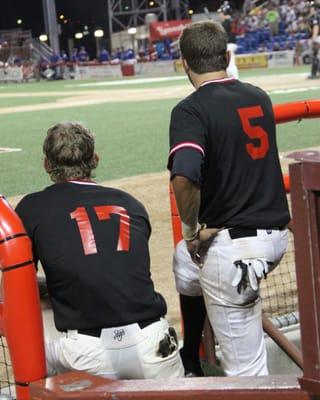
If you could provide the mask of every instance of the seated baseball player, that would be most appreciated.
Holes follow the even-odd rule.
[[[61,333],[59,338],[46,344],[48,376],[71,370],[81,371],[113,378],[133,379],[138,378],[163,378],[180,377],[184,375],[184,369],[179,355],[176,335],[165,319],[166,303],[162,296],[156,292],[150,274],[150,261],[148,243],[151,231],[148,215],[143,205],[129,194],[119,190],[100,186],[92,180],[92,173],[99,163],[94,147],[94,135],[87,129],[78,123],[59,123],[48,130],[43,146],[45,169],[54,183],[41,191],[25,196],[15,209],[21,218],[32,241],[35,262],[40,261],[45,272],[56,327]]]

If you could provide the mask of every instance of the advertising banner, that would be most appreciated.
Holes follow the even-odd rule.
[[[288,67],[293,66],[294,60],[294,51],[292,50],[284,50],[286,51],[281,51],[273,52],[268,54],[268,66],[271,67]]]
[[[22,67],[13,67],[10,66],[6,67],[0,67],[0,81],[8,82],[9,81],[14,81],[18,82],[22,81],[23,77],[23,71]]]
[[[162,40],[167,38],[174,39],[178,38],[186,25],[191,23],[191,19],[185,19],[183,20],[177,20],[162,22],[152,22],[150,25],[150,37],[151,41],[155,41]]]
[[[260,54],[253,54],[237,55],[236,58],[236,65],[237,65],[239,69],[262,68],[266,68],[268,65],[268,58],[267,54],[263,53],[258,53]]]

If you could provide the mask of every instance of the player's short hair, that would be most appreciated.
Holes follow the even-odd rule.
[[[94,136],[89,130],[79,123],[66,122],[56,124],[47,131],[47,135],[43,144],[43,151],[48,163],[47,170],[52,181],[57,182],[64,181],[70,179],[84,179],[92,177],[92,171],[97,167],[98,161],[94,149]]]
[[[196,22],[186,26],[182,33],[179,41],[181,54],[193,72],[200,74],[218,71],[226,69],[228,64],[226,55],[227,47],[227,35],[221,24],[211,21],[204,21],[200,22]]]

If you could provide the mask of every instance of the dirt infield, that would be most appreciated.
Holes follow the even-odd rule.
[[[173,245],[170,216],[168,187],[169,177],[167,172],[162,172],[121,179],[102,183],[103,184],[125,190],[140,200],[146,207],[149,213],[153,230],[150,244],[151,248],[152,274],[156,287],[166,298],[168,305],[168,316],[171,323],[180,331],[178,297],[175,290],[172,272],[172,259]],[[26,106],[8,107],[0,109],[0,114],[16,112],[71,107],[92,104],[121,101],[130,101],[171,98],[182,98],[193,90],[189,84],[176,87],[167,87],[152,89],[132,89],[105,91],[76,92],[60,93],[58,95],[68,96],[63,99],[50,103]],[[277,89],[293,89],[314,86],[314,82],[305,80],[301,73],[266,77],[258,77],[247,80],[269,91]],[[57,92],[45,93],[41,92],[41,96],[57,96]],[[21,196],[17,196],[8,200],[14,205]],[[289,160],[283,159],[283,166],[285,170]],[[19,93],[15,96],[31,95]],[[40,94],[33,93],[35,97]]]

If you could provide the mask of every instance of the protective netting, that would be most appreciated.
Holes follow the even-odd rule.
[[[266,315],[271,318],[276,325],[287,326],[298,322],[298,310],[297,290],[295,268],[293,234],[289,232],[289,239],[288,248],[286,254],[279,265],[268,275],[267,279],[261,282],[261,294],[263,309]]]
[[[8,395],[5,397],[9,399],[11,398],[15,398],[14,382],[13,377],[12,369],[7,343],[5,337],[1,336],[0,339],[0,396]]]

